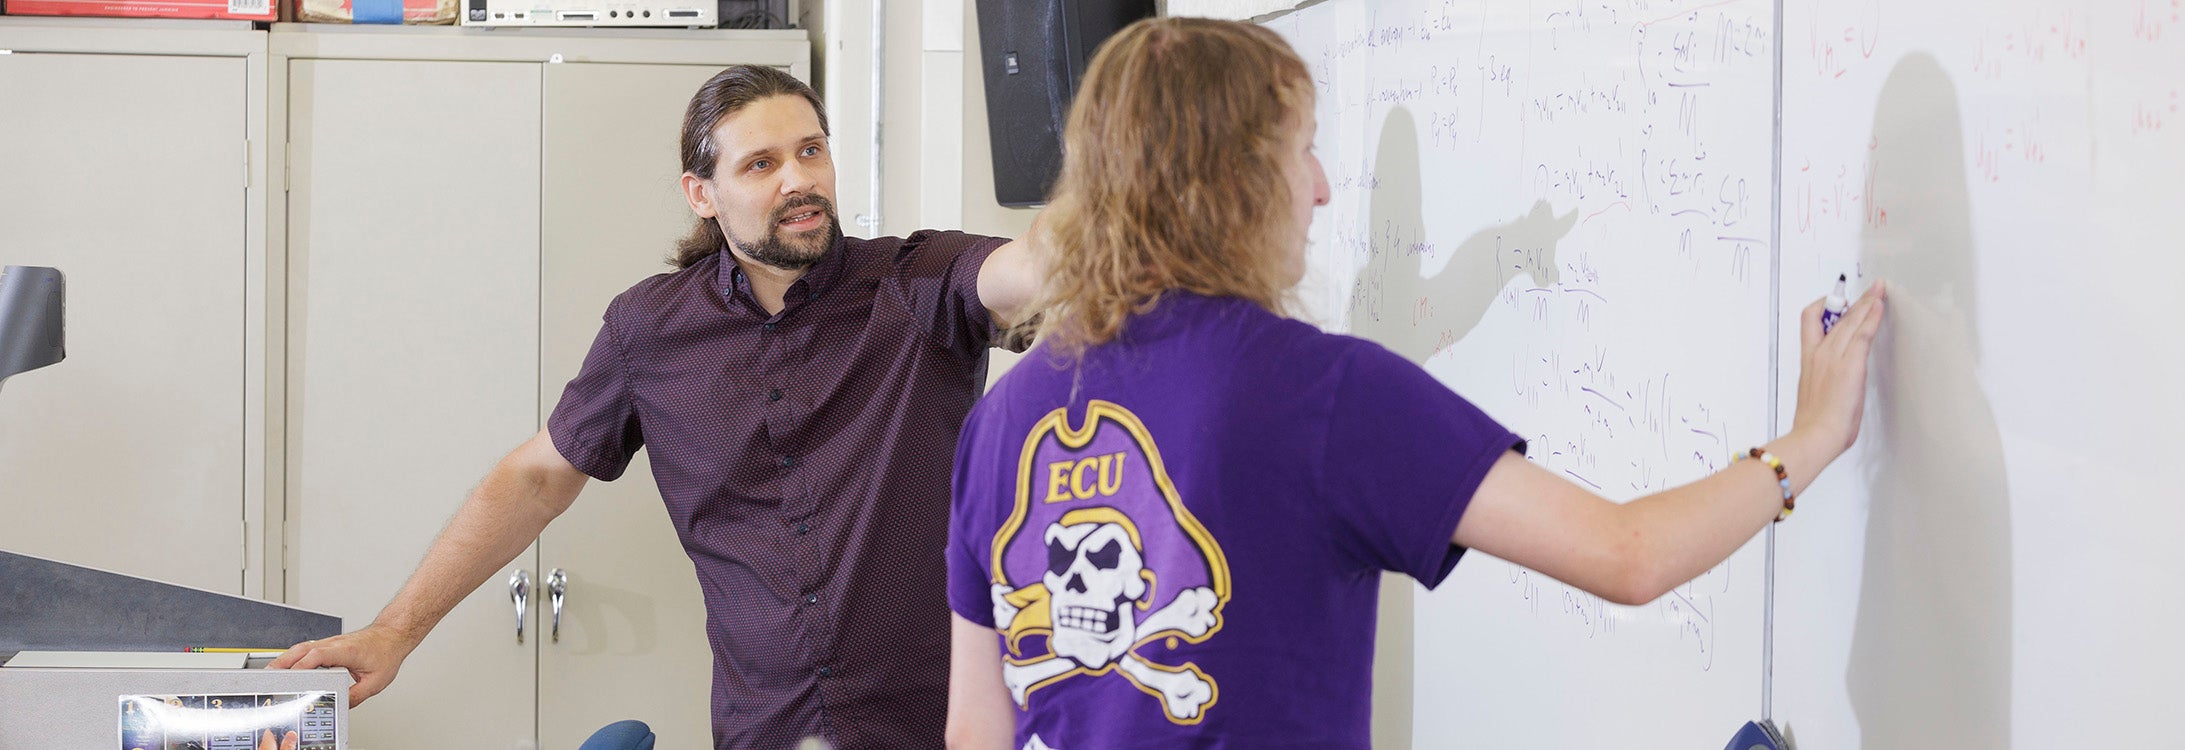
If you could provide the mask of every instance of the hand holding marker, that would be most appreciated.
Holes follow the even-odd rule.
[[[1847,276],[1840,273],[1834,289],[1825,299],[1821,322],[1825,336],[1843,316],[1848,306],[1846,285],[1847,281]]]

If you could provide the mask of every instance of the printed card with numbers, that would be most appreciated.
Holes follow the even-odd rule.
[[[298,693],[189,695],[124,695],[119,697],[119,750],[335,750],[338,735],[336,696],[333,692],[318,691]]]

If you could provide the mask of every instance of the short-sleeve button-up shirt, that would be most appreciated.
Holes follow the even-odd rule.
[[[712,718],[717,748],[780,748],[819,735],[841,748],[939,747],[945,719],[950,627],[942,551],[947,533],[951,466],[959,429],[983,385],[994,324],[977,295],[978,270],[1002,239],[947,232],[918,232],[907,238],[843,239],[787,291],[781,313],[766,313],[726,251],[639,283],[610,303],[595,344],[548,421],[548,431],[561,454],[584,473],[606,481],[620,476],[639,447],[649,448],[654,477],[703,589],[713,659]]]

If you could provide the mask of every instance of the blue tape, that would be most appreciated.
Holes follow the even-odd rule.
[[[352,24],[401,24],[403,19],[404,0],[352,0]]]

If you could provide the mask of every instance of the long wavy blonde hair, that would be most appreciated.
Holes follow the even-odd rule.
[[[1295,243],[1283,152],[1290,132],[1313,107],[1313,87],[1305,64],[1278,35],[1257,25],[1197,18],[1158,18],[1138,21],[1115,35],[1096,54],[1074,101],[1064,132],[1064,164],[1046,215],[1046,242],[1053,244],[1049,277],[1036,308],[1040,340],[1066,362],[1075,360],[1086,347],[1114,340],[1132,314],[1148,310],[1169,290],[1247,299],[1281,315],[1293,305],[1283,243]]]

